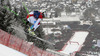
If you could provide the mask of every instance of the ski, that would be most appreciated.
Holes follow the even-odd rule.
[[[33,36],[37,39],[42,41],[51,45],[55,45],[55,43],[52,43],[48,41],[38,37],[34,32],[30,31],[29,32],[28,34],[27,32],[28,35]]]

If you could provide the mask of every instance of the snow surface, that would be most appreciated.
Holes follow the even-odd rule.
[[[64,46],[63,51],[59,51],[62,53],[68,54],[73,53],[80,50],[80,49],[86,38],[89,33],[90,32],[81,31],[77,31],[79,32],[75,32],[75,33],[72,37],[68,42],[67,45]]]
[[[0,56],[28,56],[24,54],[15,50],[5,46],[1,44],[0,45]]]

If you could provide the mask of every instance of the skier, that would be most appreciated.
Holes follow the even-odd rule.
[[[30,12],[27,16],[27,20],[26,24],[30,23],[33,24],[28,30],[30,32],[31,30],[31,32],[36,30],[40,25],[40,21],[45,17],[44,12],[43,13],[39,11],[32,11],[34,12]],[[33,33],[34,35],[34,32]]]

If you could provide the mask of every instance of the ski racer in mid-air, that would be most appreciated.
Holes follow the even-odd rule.
[[[28,29],[29,33],[31,31],[33,31],[34,34],[34,32],[40,25],[40,21],[45,17],[44,12],[37,11],[33,11],[31,12],[27,15],[27,20],[26,24],[31,23],[33,25]]]

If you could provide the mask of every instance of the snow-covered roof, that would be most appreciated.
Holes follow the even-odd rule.
[[[100,40],[97,40],[97,46],[100,47]]]
[[[80,21],[79,16],[72,16],[74,17],[70,16],[64,16],[57,18],[53,18],[54,20],[58,20],[66,22],[69,21]]]
[[[51,30],[53,28],[43,28],[44,31],[46,35],[53,33]]]
[[[48,25],[52,25],[50,24],[55,25],[56,25],[56,23],[51,21],[47,22],[40,22],[43,24]]]
[[[61,34],[62,34],[61,31],[55,31],[54,34],[58,33]]]

